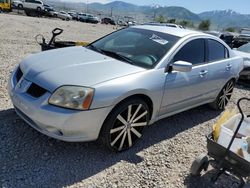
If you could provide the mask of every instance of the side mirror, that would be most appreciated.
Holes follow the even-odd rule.
[[[175,62],[174,62],[172,66],[172,70],[178,71],[181,72],[190,72],[192,69],[192,63],[187,62],[183,61],[177,61]]]

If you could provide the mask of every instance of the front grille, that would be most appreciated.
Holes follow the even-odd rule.
[[[16,79],[18,83],[19,81],[22,77],[23,76],[23,72],[21,70],[19,66],[16,72]]]
[[[32,83],[27,91],[28,94],[35,98],[38,98],[44,95],[47,91],[47,90],[39,86],[34,83]]]

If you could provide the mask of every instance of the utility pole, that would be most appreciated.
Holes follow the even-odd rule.
[[[113,7],[111,7],[111,18],[113,15]]]
[[[155,21],[156,17],[156,11],[154,9],[153,21]]]
[[[86,0],[86,13],[88,13],[88,0]]]

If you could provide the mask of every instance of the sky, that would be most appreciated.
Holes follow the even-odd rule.
[[[141,5],[147,5],[158,4],[164,6],[181,6],[186,8],[195,13],[200,13],[205,11],[218,10],[222,10],[231,9],[237,12],[246,14],[250,14],[250,0],[211,0],[207,1],[201,0],[136,0],[138,1],[132,0],[122,0],[122,1],[134,4]],[[67,1],[87,2],[89,3],[94,2],[98,2],[103,3],[112,2],[112,0],[69,0]]]

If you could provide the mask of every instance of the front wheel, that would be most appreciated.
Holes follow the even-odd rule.
[[[101,142],[108,146],[111,150],[119,152],[130,148],[142,137],[143,133],[144,127],[148,125],[149,121],[150,114],[148,106],[142,99],[138,98],[134,98],[120,104],[111,112],[103,125],[100,135]]]
[[[211,107],[216,110],[224,110],[226,106],[230,100],[231,96],[232,96],[233,90],[235,86],[235,82],[234,80],[230,80],[223,88],[217,97],[215,101],[209,104],[210,106]]]

